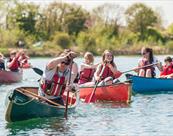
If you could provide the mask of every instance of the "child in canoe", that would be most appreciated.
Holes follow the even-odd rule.
[[[163,78],[173,78],[173,65],[172,58],[168,56],[168,58],[167,56],[164,60],[165,64],[163,67],[163,71],[160,73],[160,77]]]
[[[5,64],[4,57],[2,53],[0,53],[0,70],[5,70]]]
[[[138,67],[137,69],[141,67],[145,67],[138,70],[134,70],[138,73],[139,76],[144,77],[154,77],[156,76],[155,71],[155,67],[156,65],[161,72],[162,70],[162,66],[160,62],[159,63],[158,59],[153,56],[153,50],[151,48],[147,48],[143,47],[141,50],[142,57],[139,61],[138,63]],[[154,65],[147,67],[144,66],[152,64]]]
[[[17,52],[16,50],[12,50],[10,53],[10,57],[8,61],[7,62],[7,66],[10,70],[14,72],[18,72],[20,67],[20,63],[19,58],[21,54],[21,52]]]
[[[20,50],[21,54],[18,60],[20,61],[20,64],[22,67],[28,65],[29,68],[30,63],[28,62],[29,58],[29,55],[28,57],[26,53],[23,49],[21,52]]]
[[[80,73],[79,82],[77,83],[82,84],[89,82],[91,82],[94,75],[95,70],[98,64],[94,65],[93,62],[94,64],[94,57],[92,53],[90,52],[86,52],[84,55],[84,57],[85,61],[81,64],[80,69]]]
[[[121,76],[122,73],[121,72],[117,70],[117,67],[115,63],[114,62],[114,58],[113,53],[109,50],[105,50],[102,56],[102,63],[98,65],[95,73],[94,76],[95,81],[100,82],[98,85],[100,86],[105,85],[109,85],[117,81],[117,78]]]

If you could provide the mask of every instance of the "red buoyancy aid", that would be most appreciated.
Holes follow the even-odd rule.
[[[20,61],[24,63],[24,64],[28,63],[28,57],[24,56],[23,55]]]
[[[95,69],[93,68],[85,68],[80,72],[79,83],[80,84],[81,84],[92,81],[92,79],[94,75]]]
[[[9,68],[12,71],[18,70],[19,67],[20,67],[20,62],[18,61],[18,58],[14,58],[15,60],[13,61],[13,59],[11,59],[11,58],[9,59],[9,63],[12,63],[10,64],[11,66]],[[13,62],[12,62],[13,61]]]
[[[51,96],[61,96],[64,92],[66,84],[65,86],[64,82],[65,84],[65,77],[64,75],[60,77],[59,78],[58,74],[55,74],[52,79],[51,81],[45,80],[47,81],[43,81],[45,82],[41,84],[41,87],[44,93]]]
[[[166,66],[166,64],[163,68],[163,70],[160,74],[160,76],[172,74],[173,72],[173,63],[170,64],[172,65]]]
[[[105,66],[103,73],[101,76],[101,78],[102,80],[108,77],[112,77],[113,79],[117,78],[115,76],[108,66]],[[103,66],[102,64],[100,72],[101,71],[102,71]]]

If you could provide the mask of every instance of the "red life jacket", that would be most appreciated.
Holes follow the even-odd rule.
[[[161,76],[166,75],[172,74],[173,72],[173,65],[172,62],[170,66],[166,66],[166,64],[163,68],[163,70],[160,74]]]
[[[107,65],[104,69],[103,74],[101,76],[102,81],[103,80],[108,77],[113,77],[111,78],[115,79],[115,76],[108,66]],[[102,64],[100,72],[102,71],[103,66]]]
[[[21,60],[20,61],[23,61],[23,63],[25,64],[25,63],[28,63],[28,58],[26,56],[22,56]],[[24,61],[23,60],[24,60]]]
[[[18,69],[20,66],[20,61],[19,63],[18,59],[15,58],[15,61],[13,63],[10,61],[14,60],[10,58],[9,61],[10,62],[12,63],[11,67],[8,68],[12,71],[14,71],[18,70]]]
[[[55,74],[52,79],[51,81],[45,80],[47,81],[43,81],[45,82],[41,84],[41,87],[44,93],[51,96],[61,96],[64,92],[66,85],[64,84],[65,82],[65,77],[63,73],[63,76],[59,77],[58,74]]]
[[[94,75],[95,69],[93,68],[85,68],[80,72],[79,83],[80,84],[81,84],[92,81],[92,79]]]

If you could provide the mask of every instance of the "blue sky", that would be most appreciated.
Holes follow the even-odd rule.
[[[125,9],[129,6],[137,2],[141,2],[146,4],[156,10],[160,13],[163,19],[163,25],[166,26],[171,25],[169,24],[173,23],[173,0],[56,0],[57,1],[61,2],[60,1],[68,3],[74,3],[80,5],[85,8],[85,9],[90,10],[95,7],[99,5],[101,5],[105,3],[112,3],[117,4],[125,8]],[[54,0],[22,0],[25,1],[29,1],[34,2],[45,5],[49,4],[51,2],[56,1]]]

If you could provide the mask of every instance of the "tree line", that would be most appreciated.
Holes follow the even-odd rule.
[[[0,1],[0,12],[1,16],[0,29],[0,47],[2,52],[9,48],[14,48],[20,46],[18,41],[22,41],[22,46],[32,52],[39,55],[44,54],[50,55],[61,51],[65,48],[71,48],[80,52],[90,51],[96,54],[101,54],[105,49],[109,49],[115,52],[115,54],[136,54],[142,46],[150,46],[160,53],[171,53],[173,50],[173,24],[164,29],[161,15],[157,11],[142,3],[136,3],[130,6],[126,9],[116,4],[108,3],[99,6],[89,11],[88,11],[80,6],[72,4],[57,2],[50,3],[49,5],[42,7],[33,3],[19,2],[16,0],[9,0],[8,2]]]

